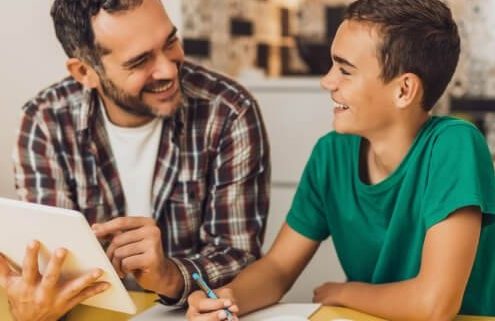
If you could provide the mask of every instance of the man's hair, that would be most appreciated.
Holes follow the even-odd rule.
[[[409,72],[415,74],[421,79],[424,89],[424,94],[422,104],[424,109],[429,110],[433,107],[444,91],[453,76],[458,62],[460,51],[460,41],[457,26],[453,19],[450,9],[440,0],[357,0],[350,5],[345,14],[344,18],[348,20],[367,22],[377,25],[382,38],[381,42],[378,46],[378,57],[382,70],[381,78],[386,83],[401,74]]]
[[[142,4],[143,0],[55,0],[51,8],[51,13],[57,37],[67,55],[72,58],[77,58],[85,61],[96,67],[100,66],[101,56],[109,51],[96,42],[91,21],[102,9],[109,13],[130,10]]]

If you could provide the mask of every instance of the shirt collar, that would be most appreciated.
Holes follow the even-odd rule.
[[[103,115],[100,115],[100,105],[102,102],[100,97],[96,89],[83,88],[83,97],[80,110],[80,113],[77,118],[76,131],[79,132],[86,132],[90,130],[90,125],[95,123]],[[185,114],[185,110],[187,107],[188,101],[184,92],[182,90],[181,99],[181,104],[178,110],[175,114],[172,119],[168,119],[164,125],[170,126],[174,136],[181,134],[184,126]]]

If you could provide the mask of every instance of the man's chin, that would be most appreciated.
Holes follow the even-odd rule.
[[[157,117],[169,118],[175,115],[176,113],[179,109],[181,105],[181,99],[180,94],[178,94],[172,99],[165,101],[152,104],[148,105],[151,106],[151,112]]]
[[[179,104],[172,104],[174,105],[164,106],[160,106],[152,109],[152,113],[157,117],[166,118],[170,118],[174,116],[177,112],[179,110],[180,106]]]

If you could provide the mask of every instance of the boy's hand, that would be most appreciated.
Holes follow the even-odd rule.
[[[188,321],[212,321],[227,320],[227,316],[224,309],[228,309],[234,316],[233,320],[238,320],[236,315],[239,311],[238,307],[235,303],[235,299],[231,290],[227,288],[222,288],[224,289],[215,290],[215,292],[219,297],[219,299],[210,299],[201,291],[194,291],[188,298],[188,303],[189,307],[186,314]]]
[[[67,253],[66,249],[58,249],[53,252],[43,276],[40,273],[38,267],[38,259],[40,244],[37,240],[28,245],[22,266],[22,270],[18,272],[11,267],[6,257],[0,253],[0,286],[6,289],[11,313],[16,321],[48,321],[57,320],[79,303],[107,289],[109,284],[105,282],[96,282],[103,272],[99,269],[89,272],[79,277],[62,281],[60,278],[62,266]]]
[[[313,295],[313,302],[318,303],[325,305],[339,305],[338,297],[342,289],[345,285],[345,283],[330,282],[326,282],[320,286],[315,289]]]

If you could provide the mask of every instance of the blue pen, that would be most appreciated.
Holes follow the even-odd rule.
[[[206,283],[201,276],[197,273],[193,273],[192,276],[198,285],[205,293],[209,298],[214,299],[218,299],[218,297],[213,291]],[[233,316],[231,312],[226,308],[224,308],[225,314],[226,312],[227,320],[229,321],[233,320]]]

